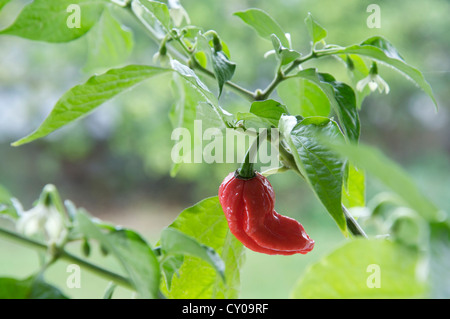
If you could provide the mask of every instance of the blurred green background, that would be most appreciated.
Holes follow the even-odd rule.
[[[95,70],[85,68],[88,50],[86,37],[63,45],[40,43],[3,35],[0,39],[0,182],[29,209],[45,184],[54,183],[64,199],[69,199],[99,218],[138,230],[153,243],[158,239],[161,229],[170,224],[180,211],[206,197],[217,195],[218,186],[228,172],[236,168],[235,164],[185,164],[175,178],[170,177],[171,127],[168,114],[175,98],[168,85],[169,77],[162,76],[151,80],[103,105],[87,117],[41,140],[14,149],[9,144],[29,133],[41,123],[61,95],[72,86],[84,82]],[[437,113],[430,99],[410,82],[388,68],[379,67],[381,76],[390,84],[390,95],[374,93],[365,100],[361,113],[362,140],[381,149],[405,168],[429,197],[444,210],[450,211],[450,97],[449,20],[450,2],[446,0],[363,1],[359,0],[206,1],[184,0],[183,3],[194,25],[216,30],[229,47],[232,59],[237,65],[234,81],[252,90],[266,87],[274,73],[274,57],[263,58],[264,53],[272,48],[270,43],[261,39],[237,17],[233,16],[233,12],[251,7],[258,7],[270,13],[291,36],[294,48],[306,54],[309,50],[309,41],[303,21],[309,11],[328,31],[327,43],[343,45],[358,43],[373,35],[382,35],[395,45],[408,63],[420,69],[433,88],[439,107]],[[296,175],[289,172],[270,177],[277,195],[276,207],[279,212],[297,218],[316,242],[316,250],[305,256],[268,256],[249,252],[242,273],[241,298],[285,298],[306,267],[343,243],[345,239],[313,195]],[[0,275],[23,278],[31,274],[39,261],[34,252],[0,239]],[[112,13],[133,31],[135,46],[126,63],[151,63],[157,47],[146,35],[141,26],[118,8]],[[65,289],[67,294],[80,298],[100,298],[107,283],[83,271],[81,289]],[[338,80],[347,81],[345,68],[332,58],[306,64],[335,75]],[[10,25],[26,1],[16,0],[8,4],[0,15],[0,28]],[[231,111],[247,111],[250,104],[227,91],[221,98],[222,107]],[[367,5],[377,3],[381,9],[381,29],[371,29],[366,26]],[[61,284],[67,277],[65,263],[51,267],[48,279]],[[367,194],[368,200],[384,189],[369,176]],[[131,292],[123,290],[117,296],[129,297]],[[215,89],[214,81],[204,80]],[[72,247],[77,253],[80,247]]]

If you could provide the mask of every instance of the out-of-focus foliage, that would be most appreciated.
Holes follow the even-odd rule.
[[[71,125],[43,140],[18,148],[11,148],[8,144],[29,133],[28,127],[38,127],[60,96],[71,87],[86,80],[95,71],[105,70],[105,65],[94,66],[95,59],[87,56],[96,32],[94,28],[91,35],[66,44],[48,44],[4,36],[0,39],[0,183],[29,205],[44,183],[60,184],[61,191],[94,213],[126,212],[132,202],[170,203],[155,211],[154,215],[179,212],[181,208],[210,195],[216,195],[218,187],[226,173],[236,168],[233,164],[184,164],[175,179],[170,178],[171,127],[169,112],[176,99],[164,76],[145,82],[132,92],[123,94],[75,125]],[[238,65],[233,80],[252,90],[266,86],[274,75],[275,55],[264,58],[264,53],[273,48],[271,42],[262,40],[232,12],[258,7],[270,13],[290,35],[294,48],[306,55],[309,47],[309,36],[303,22],[309,11],[328,31],[326,41],[343,45],[357,43],[373,35],[384,35],[398,48],[407,62],[421,69],[433,88],[439,107],[438,114],[426,95],[387,67],[379,66],[380,73],[391,87],[389,96],[375,93],[364,101],[360,115],[363,129],[361,139],[384,150],[407,168],[419,185],[441,208],[450,211],[450,203],[447,198],[450,191],[450,92],[448,88],[450,77],[450,40],[448,36],[450,3],[445,0],[376,1],[381,10],[381,29],[369,29],[366,24],[368,1],[350,0],[341,1],[325,0],[284,0],[275,2],[254,0],[206,1],[183,0],[192,21],[206,29],[215,29],[228,45],[232,61]],[[310,192],[298,185],[296,176],[288,174],[274,176],[272,181],[280,197],[277,202],[281,209],[295,215],[302,215],[302,220],[323,229],[333,225],[317,205]],[[158,48],[149,40],[141,26],[120,10],[112,10],[111,14],[118,17],[133,30],[134,47],[126,62],[135,63],[150,63]],[[227,110],[247,112],[250,104],[225,89],[220,99],[222,106]],[[340,61],[328,58],[317,62],[319,71],[336,74],[339,81],[350,81]],[[0,28],[9,25],[26,1],[17,0],[8,2],[0,15]],[[368,198],[378,191],[379,184],[369,183]],[[250,55],[246,50],[250,47],[260,54]],[[294,185],[296,192],[282,192]],[[205,79],[213,88],[215,82]],[[124,36],[123,42],[128,44],[129,38]]]

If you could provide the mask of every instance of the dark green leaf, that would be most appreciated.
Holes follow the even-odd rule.
[[[305,19],[305,23],[310,37],[313,43],[314,44],[315,44],[323,39],[327,36],[327,32],[318,22],[314,20],[310,12],[308,15]]]
[[[228,81],[232,79],[236,68],[236,64],[228,60],[228,58],[223,51],[215,51],[213,48],[211,56],[213,70],[215,75],[218,82],[219,90],[219,96],[221,95],[224,84]]]
[[[244,22],[250,26],[263,38],[271,41],[271,35],[275,34],[281,42],[282,45],[287,48],[290,48],[291,46],[284,32],[278,23],[268,14],[264,11],[260,9],[255,8],[244,11],[235,12],[234,15],[240,17]]]
[[[13,35],[33,40],[51,42],[69,42],[82,36],[92,28],[98,21],[107,2],[104,0],[60,0],[56,1],[40,0],[35,0],[24,7],[18,17],[13,24],[0,32],[0,34]],[[79,25],[76,24],[78,17],[79,19]]]
[[[100,227],[95,224],[87,214],[79,210],[76,215],[77,225],[80,233],[89,238],[95,239],[103,246],[118,260],[122,267],[129,277],[129,279],[141,298],[157,298],[159,289],[160,279],[160,274],[159,263],[150,245],[138,234],[132,230],[124,229],[120,229],[105,234]]]
[[[294,156],[297,166],[313,191],[335,221],[345,235],[347,231],[346,220],[341,206],[341,202],[343,179],[343,161],[336,153],[322,143],[320,137],[324,136],[332,142],[338,140],[343,137],[336,122],[324,117],[309,117],[299,122],[291,129],[288,142]]]
[[[157,75],[170,71],[170,69],[165,69],[156,67],[140,65],[130,65],[125,67],[117,69],[112,69],[103,74],[93,76],[85,83],[74,87],[65,93],[56,104],[50,114],[35,132],[11,144],[15,147],[32,141],[45,136],[77,119],[86,115],[100,105],[116,96],[118,94],[151,77]]]
[[[236,68],[236,64],[230,61],[229,58],[230,55],[227,47],[225,43],[215,35],[212,40],[208,41],[208,37],[200,32],[196,35],[197,47],[196,45],[197,54],[202,53],[206,55],[209,59],[213,69],[216,79],[218,83],[219,91],[219,96],[221,95],[224,84],[228,81],[232,79]],[[214,41],[220,42],[215,48]],[[203,67],[207,66],[206,65],[204,60]],[[201,60],[197,62],[202,63]]]
[[[351,87],[344,83],[336,81],[331,75],[317,72],[316,69],[311,68],[300,71],[295,75],[297,77],[306,79],[316,84],[323,92],[327,97],[331,104],[339,120],[339,122],[344,133],[350,140],[355,141],[359,140],[360,128],[360,124],[359,117],[356,105],[355,93]]]
[[[55,287],[44,282],[41,277],[37,276],[32,276],[24,280],[20,280],[13,278],[0,278],[0,299],[68,299],[59,289]]]
[[[290,63],[301,56],[302,55],[298,52],[294,50],[284,47],[281,42],[279,38],[274,34],[272,34],[271,37],[273,46],[276,54],[280,61],[281,65],[285,65]]]

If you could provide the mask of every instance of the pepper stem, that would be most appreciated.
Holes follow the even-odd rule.
[[[242,163],[240,168],[236,172],[236,177],[243,179],[250,179],[255,177],[254,162],[257,152],[261,143],[267,136],[267,130],[263,132],[258,134],[255,140],[247,151],[244,162]]]

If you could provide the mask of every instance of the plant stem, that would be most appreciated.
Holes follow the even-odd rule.
[[[286,76],[291,72],[297,67],[303,63],[311,59],[320,57],[316,52],[312,52],[312,53],[302,58],[299,58],[292,62],[290,66],[284,71],[280,68],[277,72],[276,75],[270,84],[262,91],[257,92],[256,96],[256,100],[264,100],[268,99],[270,95],[282,81],[286,80],[287,78]]]
[[[57,252],[57,258],[69,262],[76,264],[94,273],[103,278],[116,283],[126,288],[134,290],[134,288],[131,283],[128,279],[120,275],[98,266],[80,258],[60,248]],[[33,239],[28,238],[16,233],[2,228],[0,228],[0,235],[6,238],[14,241],[29,247],[35,249],[47,252],[49,248],[46,244],[40,242]]]
[[[260,134],[257,135],[256,139],[252,144],[248,150],[244,161],[241,166],[237,171],[238,178],[245,179],[250,179],[254,177],[255,177],[255,171],[253,167],[254,161],[260,145],[267,137],[268,133],[267,129],[262,135]]]
[[[305,62],[312,59],[322,56],[315,52],[311,52],[310,54],[302,58],[299,58],[292,62],[292,63],[284,72],[285,75],[289,74],[291,72],[300,65]]]

